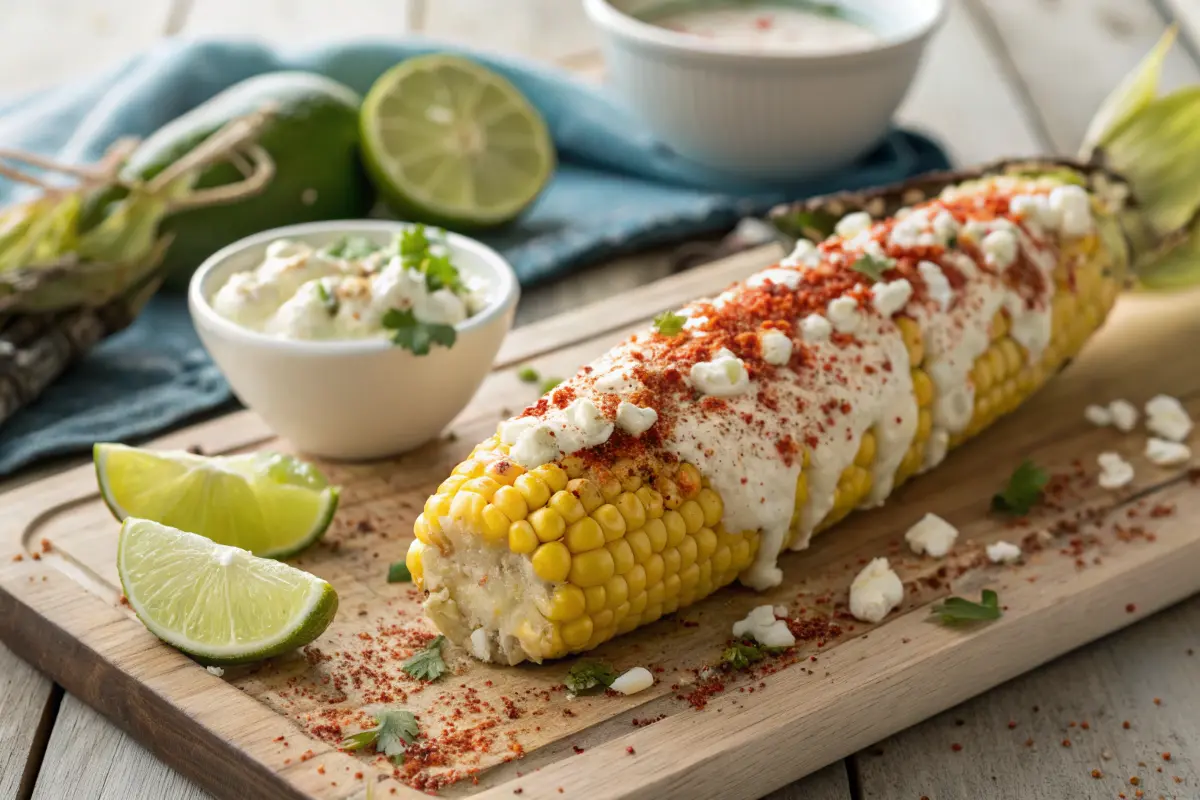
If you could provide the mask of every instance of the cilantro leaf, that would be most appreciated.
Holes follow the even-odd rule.
[[[411,712],[401,709],[384,709],[374,716],[377,723],[376,727],[353,734],[342,741],[339,746],[345,751],[355,751],[373,745],[377,753],[385,755],[396,764],[403,763],[406,747],[414,742],[419,732],[419,727],[416,717]]]
[[[427,644],[425,648],[412,656],[401,664],[401,669],[411,676],[421,680],[436,681],[447,669],[441,654],[441,647],[445,640],[444,636],[438,635]]]
[[[536,370],[531,367],[524,367],[517,372],[518,379],[526,383],[537,383],[541,380],[541,376]]]
[[[394,250],[401,259],[404,266],[424,274],[427,289],[431,292],[446,288],[457,294],[465,288],[458,270],[453,264],[447,254],[435,254],[433,250],[436,243],[430,238],[424,225],[416,224],[400,233],[394,245]]]
[[[687,316],[670,311],[665,311],[654,318],[653,326],[657,332],[665,336],[674,336],[679,334],[682,330],[684,325],[688,320]]]
[[[993,510],[1020,516],[1026,515],[1041,498],[1043,489],[1049,481],[1049,474],[1031,461],[1026,459],[1013,472],[1004,490],[993,497],[991,506]]]
[[[432,344],[438,344],[448,348],[452,347],[456,340],[456,330],[452,325],[425,323],[418,321],[411,309],[402,310],[393,308],[386,312],[382,320],[382,327],[395,332],[393,336],[393,343],[407,349],[419,356],[428,355]]]
[[[565,684],[570,692],[577,695],[598,689],[604,689],[611,685],[619,675],[614,668],[602,662],[596,661],[582,661],[570,667]]]
[[[992,590],[982,590],[981,602],[977,603],[957,596],[949,597],[941,603],[934,605],[930,611],[939,615],[942,623],[949,624],[968,621],[993,620],[1002,617],[1002,611],[999,606],[997,593]]]
[[[432,245],[424,225],[416,224],[400,232],[396,246],[398,253],[403,259],[419,259],[427,255]]]
[[[339,302],[337,296],[331,293],[324,283],[318,281],[317,286],[317,292],[323,306],[330,316],[335,316],[339,308]]]
[[[852,264],[851,268],[875,281],[882,281],[883,273],[892,268],[895,264],[889,259],[881,259],[870,254],[864,253]]]
[[[320,251],[322,255],[331,258],[350,261],[363,259],[383,249],[367,238],[360,236],[345,236]]]
[[[551,391],[563,382],[563,378],[550,377],[544,380],[540,387],[543,394]]]
[[[947,239],[945,247],[947,250],[951,250],[957,248],[958,244],[958,237],[953,235]]]
[[[729,665],[732,669],[742,670],[764,659],[766,654],[761,646],[753,643],[739,641],[734,643],[723,652],[721,658],[722,663]]]
[[[387,580],[388,583],[394,583],[401,582],[405,583],[412,582],[412,575],[404,560],[391,564],[388,571]]]

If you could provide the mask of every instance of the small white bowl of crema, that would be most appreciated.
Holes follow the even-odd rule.
[[[602,33],[608,81],[631,109],[640,116],[660,141],[686,159],[741,179],[784,182],[836,171],[868,152],[883,139],[917,72],[926,44],[945,16],[947,0],[583,0],[588,15]]]
[[[239,399],[274,431],[305,453],[338,460],[367,460],[403,453],[435,438],[465,406],[489,372],[505,335],[510,331],[519,295],[517,278],[507,261],[492,249],[467,237],[394,221],[356,220],[307,223],[270,230],[245,238],[215,253],[196,271],[189,286],[189,308],[199,337]]]

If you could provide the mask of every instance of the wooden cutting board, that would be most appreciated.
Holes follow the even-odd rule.
[[[534,399],[536,390],[516,379],[517,368],[530,364],[543,375],[567,375],[664,308],[716,291],[779,257],[769,246],[671,278],[512,333],[491,376],[442,440],[396,461],[321,465],[344,488],[342,506],[326,538],[294,562],[332,582],[341,596],[338,619],[312,647],[287,657],[214,675],[152,637],[123,604],[115,567],[116,524],[99,499],[90,465],[23,487],[0,499],[0,640],[134,735],[166,762],[222,798],[309,798],[420,797],[415,785],[445,796],[490,798],[755,798],[1046,661],[1200,590],[1200,493],[1184,469],[1156,469],[1141,456],[1146,434],[1093,428],[1081,416],[1086,403],[1124,397],[1140,405],[1159,391],[1180,397],[1200,416],[1200,295],[1128,296],[1079,360],[1024,407],[899,492],[885,508],[852,516],[805,551],[784,557],[785,583],[764,596],[736,587],[602,647],[593,655],[619,668],[653,667],[658,683],[640,695],[568,698],[561,685],[569,662],[512,668],[475,663],[456,647],[445,648],[454,674],[424,686],[398,670],[425,624],[412,586],[386,583],[387,565],[402,558],[426,495],[497,421]],[[802,640],[793,653],[739,673],[701,671],[718,662],[733,622],[761,603],[786,605]],[[416,712],[427,740],[422,753],[398,770],[371,755],[340,753],[336,741],[364,726],[363,710],[383,702]],[[887,554],[906,582],[905,604],[877,627],[858,623],[844,613],[848,584],[867,559]],[[252,413],[240,412],[166,437],[155,446],[222,452],[260,448],[287,449]],[[1026,456],[1054,473],[1049,504],[1017,524],[988,514],[990,497]],[[997,589],[1006,614],[998,621],[955,630],[931,621],[929,604],[951,593],[977,598],[984,586]],[[940,513],[963,531],[954,554],[944,561],[917,558],[903,544],[902,533],[926,512]],[[1096,455],[1108,449],[1123,453],[1137,467],[1136,483],[1116,494],[1096,487]],[[1024,543],[1024,563],[1005,567],[988,564],[981,545],[1000,539]]]

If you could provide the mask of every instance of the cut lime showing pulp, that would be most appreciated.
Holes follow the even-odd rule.
[[[130,517],[122,524],[118,545],[118,571],[127,601],[147,628],[163,641],[209,664],[238,664],[278,655],[313,641],[327,628],[335,615],[339,601],[332,585],[302,570],[148,520]]]
[[[537,110],[504,78],[465,58],[436,54],[411,58],[393,67],[376,81],[365,99],[360,114],[361,136],[365,167],[382,195],[397,214],[419,221],[461,228],[496,226],[514,219],[537,198],[555,169],[555,150],[546,125]]]
[[[287,454],[256,453],[219,457],[206,457],[180,451],[150,451],[114,444],[96,444],[93,456],[101,495],[118,520],[139,517],[201,535],[216,542],[242,548],[262,557],[281,558],[303,550],[326,531],[336,510],[339,493],[317,469]]]

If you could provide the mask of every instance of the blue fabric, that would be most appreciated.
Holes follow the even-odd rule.
[[[834,190],[870,186],[949,165],[935,142],[914,133],[896,130],[858,164],[837,174],[793,186],[739,184],[688,162],[659,144],[640,122],[600,90],[579,84],[563,73],[525,62],[472,52],[466,53],[508,77],[545,114],[562,162],[550,187],[518,225],[488,239],[510,259],[525,286],[613,254],[728,227],[747,214],[761,213],[777,202]],[[459,50],[433,41],[414,40],[347,43],[303,50],[288,50],[235,41],[171,41],[100,75],[52,90],[0,102],[0,146],[29,149],[69,163],[95,160],[118,136],[144,136],[232,84],[262,72],[297,68],[324,73],[364,93],[379,74],[403,58],[427,52]],[[192,329],[182,297],[162,293],[131,328],[108,340],[57,382],[35,404],[0,427],[0,475],[44,457],[84,450],[97,440],[129,440],[147,436],[230,400],[229,389],[207,358]],[[14,200],[20,190],[0,185],[0,204]]]

